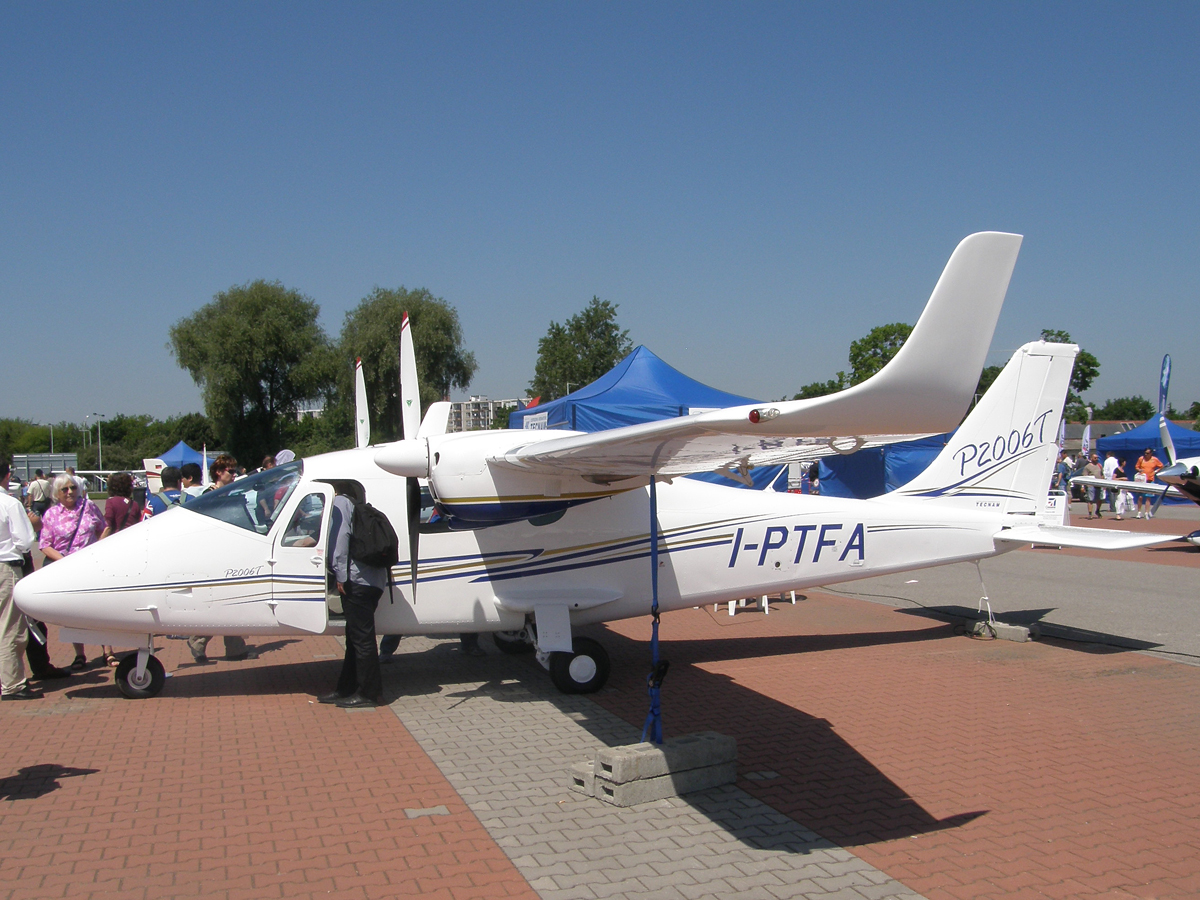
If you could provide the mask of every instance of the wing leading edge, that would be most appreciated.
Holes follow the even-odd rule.
[[[986,232],[967,236],[954,251],[909,339],[887,366],[870,379],[837,394],[805,400],[742,406],[589,434],[548,437],[544,434],[488,460],[490,464],[515,470],[553,475],[576,475],[604,483],[656,473],[669,476],[808,460],[950,430],[958,425],[974,393],[1022,241],[1021,235]]]

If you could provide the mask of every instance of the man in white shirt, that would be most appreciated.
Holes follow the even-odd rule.
[[[41,516],[52,504],[54,499],[52,482],[46,478],[42,470],[37,468],[34,479],[29,484],[26,499],[26,507]]]
[[[1120,466],[1114,451],[1107,451],[1103,466],[1103,478],[1107,480],[1112,480],[1116,471]],[[1105,491],[1110,512],[1115,512],[1115,501],[1117,492],[1107,488]]]
[[[24,555],[31,552],[36,540],[26,512],[21,504],[7,493],[10,476],[10,463],[0,460],[0,701],[40,699],[42,694],[31,689],[25,676],[24,653],[28,638],[26,619],[13,601],[13,586],[20,579]]]

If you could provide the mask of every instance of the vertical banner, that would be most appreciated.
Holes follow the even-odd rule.
[[[1066,422],[1065,417],[1059,421],[1060,422],[1056,444],[1059,452],[1063,452],[1065,447],[1066,431]]]
[[[1091,444],[1090,420],[1083,430],[1081,441],[1081,453],[1085,458],[1090,456]]]
[[[1171,360],[1169,354],[1165,354],[1163,359],[1159,382],[1158,411],[1160,415],[1165,416],[1167,408],[1167,400],[1171,366]]]

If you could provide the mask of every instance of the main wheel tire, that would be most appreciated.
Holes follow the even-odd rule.
[[[512,655],[519,655],[531,653],[536,649],[523,635],[521,631],[510,631],[508,632],[492,632],[492,638],[494,643],[501,652]]]
[[[149,656],[144,676],[139,680],[136,675],[137,653],[133,653],[124,657],[116,668],[115,675],[116,682],[122,694],[129,699],[143,699],[153,697],[160,693],[165,683],[165,671],[161,662],[153,655]]]
[[[549,670],[553,682],[560,691],[569,694],[584,694],[596,692],[605,685],[610,673],[610,661],[607,653],[597,641],[584,637],[580,637],[573,640],[574,653],[558,652],[551,653]]]

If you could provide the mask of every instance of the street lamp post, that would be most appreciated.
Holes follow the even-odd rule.
[[[92,415],[96,416],[98,420],[97,423],[98,439],[97,443],[98,449],[98,469],[103,471],[102,442],[101,419],[105,417],[105,414],[93,413]]]

